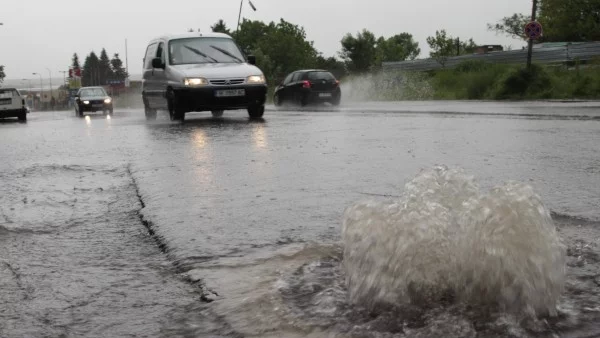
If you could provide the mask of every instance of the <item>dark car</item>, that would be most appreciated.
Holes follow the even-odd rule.
[[[325,70],[317,70],[302,70],[296,71],[288,75],[285,79],[275,90],[273,99],[275,106],[280,106],[286,103],[296,104],[302,106],[312,103],[323,103],[327,102],[336,106],[340,104],[341,98],[341,91],[339,82],[332,73]]]
[[[83,117],[85,112],[94,112],[101,111],[105,114],[113,115],[113,104],[112,99],[106,92],[103,87],[83,87],[77,92],[75,103],[75,111],[78,117]]]

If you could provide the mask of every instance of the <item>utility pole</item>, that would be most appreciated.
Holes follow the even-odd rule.
[[[125,39],[125,58],[126,58],[125,62],[125,66],[127,75],[129,75],[128,68],[128,52],[127,39]]]
[[[527,64],[527,68],[530,72],[531,68],[532,61],[533,47],[533,39],[529,36],[528,45]],[[537,10],[538,0],[533,0],[532,13],[531,17],[531,21],[534,22],[536,19]]]
[[[237,33],[239,30],[240,23],[242,10],[244,0],[241,0],[240,5],[239,13],[238,18],[238,22],[236,30]]]

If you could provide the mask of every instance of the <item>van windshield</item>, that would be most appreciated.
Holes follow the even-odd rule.
[[[173,40],[169,41],[169,63],[172,65],[191,64],[214,63],[241,63],[245,62],[242,54],[236,44],[230,38],[220,38],[199,37],[195,38],[188,38]]]

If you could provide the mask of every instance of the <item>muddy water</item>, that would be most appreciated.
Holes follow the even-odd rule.
[[[242,115],[233,113],[220,120],[193,115],[183,124],[170,123],[163,118],[148,125],[139,111],[116,112],[111,121],[98,117],[80,120],[67,114],[33,115],[27,124],[2,123],[2,140],[16,145],[2,150],[2,213],[0,233],[2,266],[2,335],[26,335],[102,336],[105,331],[113,336],[366,337],[463,336],[589,336],[599,333],[598,260],[600,181],[596,157],[600,129],[592,108],[574,105],[536,104],[504,107],[500,115],[495,105],[460,103],[446,107],[427,102],[430,108],[382,105],[337,111],[271,112],[264,121],[250,122]],[[490,307],[482,308],[447,297],[432,303],[394,303],[373,308],[350,300],[341,239],[343,210],[359,200],[374,199],[381,203],[401,197],[404,185],[422,169],[438,164],[462,168],[477,178],[482,192],[512,179],[530,185],[553,214],[559,237],[565,244],[566,280],[559,298],[557,316],[531,318]]]

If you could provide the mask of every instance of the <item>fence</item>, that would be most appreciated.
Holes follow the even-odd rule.
[[[525,64],[527,56],[527,49],[501,52],[494,52],[486,54],[477,54],[452,57],[446,59],[444,65],[434,59],[422,59],[410,61],[394,62],[387,62],[383,63],[383,70],[392,70],[425,71],[439,69],[444,67],[449,68],[454,67],[462,62],[470,60],[477,61],[482,61],[492,63],[519,64]],[[534,63],[547,64],[572,62],[577,60],[582,61],[589,61],[600,56],[600,42],[593,42],[589,43],[578,43],[568,44],[558,47],[550,47],[534,48],[533,57],[532,59]]]

